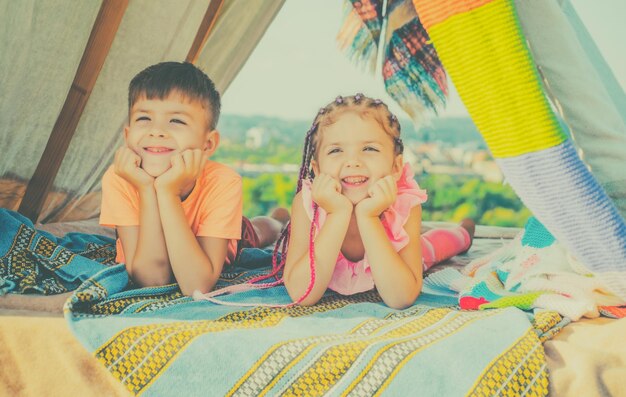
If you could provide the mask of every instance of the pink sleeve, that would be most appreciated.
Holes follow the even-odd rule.
[[[229,239],[241,239],[242,215],[242,183],[241,178],[236,173],[234,177],[229,175],[225,178],[221,178],[211,181],[211,187],[201,199],[200,217],[198,227],[197,236],[215,237]]]
[[[106,226],[112,227],[117,226],[133,226],[139,224],[139,199],[136,191],[133,186],[114,172],[113,166],[110,166],[102,177],[102,198],[100,218],[100,224]]]

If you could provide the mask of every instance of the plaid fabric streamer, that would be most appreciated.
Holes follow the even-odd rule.
[[[337,39],[340,49],[345,52],[352,61],[358,64],[365,65],[366,69],[371,72],[375,72],[378,44],[380,38],[382,26],[382,13],[383,0],[344,0],[344,23],[338,34]]]
[[[411,1],[399,0],[390,0],[387,5],[387,10],[383,17],[382,0],[345,0],[346,17],[337,38],[340,48],[357,64],[365,65],[366,70],[374,72],[377,62],[378,49],[381,42],[381,30],[386,23],[384,58],[382,62],[382,73],[386,90],[389,94],[416,123],[420,121],[428,111],[436,112],[444,107],[448,91],[446,74],[427,33],[420,22]]]

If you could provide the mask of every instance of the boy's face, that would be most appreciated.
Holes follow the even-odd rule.
[[[129,123],[124,129],[126,145],[141,157],[141,167],[151,176],[158,177],[171,167],[170,158],[174,155],[188,149],[203,149],[209,157],[215,150],[219,140],[219,132],[209,130],[209,120],[207,120],[207,111],[200,101],[192,100],[177,92],[173,92],[164,99],[149,99],[142,97],[134,103],[130,110]]]

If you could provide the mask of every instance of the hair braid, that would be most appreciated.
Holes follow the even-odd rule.
[[[311,168],[311,160],[316,156],[319,133],[325,127],[335,122],[334,116],[338,115],[343,111],[354,111],[371,117],[378,122],[393,140],[395,153],[400,155],[403,151],[403,145],[400,135],[400,125],[398,119],[389,110],[386,104],[379,100],[370,98],[359,93],[353,96],[343,97],[339,96],[331,103],[320,109],[305,137],[302,160],[297,185],[296,194],[302,190],[303,180],[310,179],[313,175]],[[262,278],[276,277],[279,282],[278,275],[284,268],[291,230],[291,223],[290,221],[282,231],[273,250],[272,262],[273,266],[271,273]],[[310,293],[314,285],[316,277],[315,264],[315,232],[319,218],[319,206],[313,202],[313,218],[311,222],[309,237],[309,260],[311,276],[309,284],[305,292],[292,304],[297,304],[303,301]],[[281,257],[277,259],[280,251]]]

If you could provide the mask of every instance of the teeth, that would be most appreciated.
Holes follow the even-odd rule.
[[[147,151],[156,153],[160,153],[170,151],[170,149],[166,148],[154,148],[150,147],[145,149],[147,150]]]
[[[361,184],[367,181],[368,178],[366,177],[360,176],[356,176],[354,177],[349,177],[343,178],[343,181],[347,183],[354,184]]]

